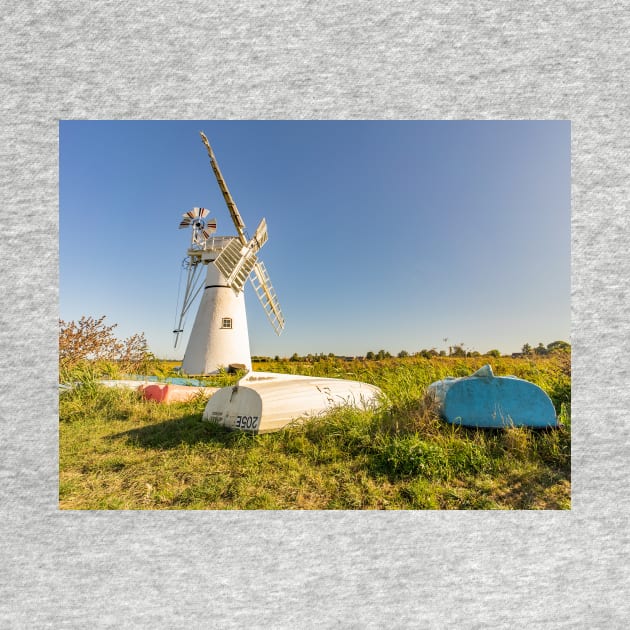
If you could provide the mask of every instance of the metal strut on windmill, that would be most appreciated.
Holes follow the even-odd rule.
[[[192,236],[184,266],[187,271],[186,285],[178,323],[174,331],[176,346],[188,311],[203,288],[201,299],[182,363],[182,371],[188,374],[210,374],[233,365],[242,366],[251,371],[251,361],[244,295],[244,285],[249,278],[275,332],[279,335],[284,327],[284,318],[265,267],[256,255],[268,239],[266,220],[262,218],[251,239],[247,238],[244,222],[228,189],[206,135],[200,131],[202,140],[207,150],[212,168],[237,232],[237,236],[212,236],[216,230],[216,219],[206,219],[209,213],[205,208],[196,208],[184,214],[178,228],[192,227]],[[201,270],[206,268],[205,283]]]

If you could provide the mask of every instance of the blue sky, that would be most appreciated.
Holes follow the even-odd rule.
[[[217,234],[236,234],[198,132],[207,134],[221,169],[250,234],[263,216],[268,220],[269,240],[259,254],[268,270],[287,323],[281,338],[275,335],[250,285],[245,286],[251,354],[267,356],[316,353],[358,355],[383,349],[393,353],[464,343],[467,350],[515,352],[526,342],[536,345],[570,337],[570,123],[566,121],[61,121],[60,126],[60,317],[65,320],[105,315],[121,338],[144,331],[152,351],[161,358],[182,358],[195,313],[193,309],[177,349],[172,347],[180,269],[190,238],[189,230],[177,230],[182,213],[196,206],[207,207],[218,222]]]

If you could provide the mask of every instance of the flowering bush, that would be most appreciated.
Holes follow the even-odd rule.
[[[82,316],[78,322],[73,321],[67,322],[59,319],[59,354],[60,376],[67,376],[69,372],[78,368],[84,368],[88,363],[104,372],[131,371],[145,368],[156,360],[149,351],[144,333],[135,334],[121,341],[115,337],[113,331],[117,324],[107,325],[105,321],[105,315],[98,318]]]

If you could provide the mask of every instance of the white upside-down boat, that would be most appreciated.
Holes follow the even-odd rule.
[[[361,409],[376,408],[382,395],[381,390],[373,385],[351,380],[258,372],[250,372],[235,385],[221,388],[210,398],[203,415],[203,420],[215,422],[226,427],[256,434],[276,431],[292,423],[306,420],[322,415],[339,406],[349,406]]]

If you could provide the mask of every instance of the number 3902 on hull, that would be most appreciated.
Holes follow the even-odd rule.
[[[362,382],[339,379],[252,372],[239,381],[237,385],[223,388],[216,392],[209,401],[203,415],[204,420],[218,423],[229,428],[257,434],[279,430],[292,423],[319,416],[338,406],[350,406],[361,409],[369,409],[377,406],[382,394],[379,388]]]

